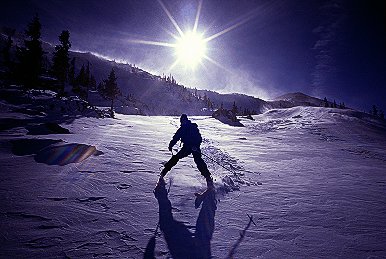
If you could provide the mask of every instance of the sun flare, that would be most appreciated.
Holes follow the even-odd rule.
[[[184,33],[181,37],[180,36],[177,40],[175,47],[176,54],[179,61],[186,66],[193,68],[202,61],[206,54],[206,43],[205,39],[201,35],[196,32],[190,32],[192,31]]]
[[[194,69],[199,64],[204,65],[204,59],[219,67],[228,71],[223,65],[216,61],[208,55],[207,43],[231,31],[245,23],[254,17],[256,13],[254,10],[239,18],[236,23],[214,34],[205,37],[197,31],[200,17],[203,0],[199,0],[194,24],[192,31],[183,32],[179,25],[165,5],[162,0],[157,0],[172,24],[178,33],[178,34],[165,30],[176,40],[174,43],[149,40],[129,39],[128,42],[138,44],[168,47],[174,49],[174,52],[177,58],[173,64],[169,67],[168,71],[170,71],[180,64],[188,68]]]

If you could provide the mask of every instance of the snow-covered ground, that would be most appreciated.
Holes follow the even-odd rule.
[[[316,258],[386,258],[386,125],[355,111],[324,108],[297,107],[288,109],[274,110],[254,117],[255,121],[241,120],[245,127],[231,127],[209,117],[192,117],[193,121],[197,123],[204,138],[202,152],[215,179],[218,200],[215,214],[207,213],[207,223],[214,219],[214,228],[210,250],[213,258]],[[70,130],[71,134],[29,135],[24,127],[0,131],[0,196],[1,202],[0,227],[0,258],[13,258],[94,257],[109,258],[142,258],[159,222],[159,206],[166,206],[155,198],[153,191],[162,163],[171,158],[167,146],[179,123],[177,117],[150,117],[118,114],[116,119],[79,118],[61,126]],[[190,156],[178,163],[166,177],[173,218],[166,227],[174,228],[169,235],[157,232],[155,254],[156,258],[170,258],[176,245],[189,247],[184,233],[195,232],[195,228],[211,228],[197,218],[207,207],[194,208],[194,192],[205,190],[205,182]],[[58,159],[47,161],[36,159],[38,150],[34,150],[22,156],[16,144],[18,139],[35,139],[29,145],[44,145],[43,139],[63,140],[69,149],[52,149]],[[78,163],[71,163],[80,153],[77,143],[92,148],[92,152],[82,157]],[[255,225],[250,223],[247,214],[252,215]],[[15,116],[3,113],[2,117]]]

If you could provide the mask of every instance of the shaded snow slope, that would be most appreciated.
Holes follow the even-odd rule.
[[[74,257],[141,258],[155,231],[159,219],[164,223],[155,240],[155,257],[166,258],[172,254],[173,244],[199,230],[196,234],[207,230],[201,220],[203,216],[214,220],[214,229],[209,248],[205,246],[214,258],[226,258],[230,252],[237,258],[352,258],[385,257],[386,225],[386,125],[356,111],[308,107],[296,107],[291,109],[273,110],[254,117],[255,121],[240,119],[245,127],[235,128],[208,117],[193,117],[192,121],[197,123],[204,138],[202,151],[215,180],[218,201],[215,212],[204,207],[194,209],[194,192],[204,190],[205,181],[196,168],[191,156],[180,161],[166,177],[166,188],[171,191],[157,200],[152,192],[161,166],[172,155],[167,150],[168,143],[178,126],[178,117],[153,117],[117,115],[117,119],[80,118],[60,125],[73,134],[27,135],[27,130],[21,127],[0,131],[0,194],[2,199],[0,249],[0,257]],[[12,155],[12,141],[26,138],[41,139],[60,139],[66,142],[94,146],[104,154],[89,157],[81,162],[62,166],[36,163],[32,155]],[[252,215],[256,226],[250,223],[247,214]],[[178,230],[170,234],[171,226],[178,226]],[[244,237],[240,238],[240,232],[246,229]],[[159,214],[159,207],[168,209]]]

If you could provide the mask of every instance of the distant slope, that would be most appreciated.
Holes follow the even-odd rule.
[[[294,93],[289,93],[275,98],[272,102],[280,105],[281,102],[285,107],[285,104],[289,106],[289,107],[298,106],[311,106],[320,107],[324,106],[324,101],[318,98],[312,97],[302,93],[298,92]]]
[[[322,100],[318,98],[312,97],[305,94],[303,93],[298,92],[294,93],[289,93],[275,98],[275,100],[283,100],[295,103],[297,103],[310,106],[319,106],[323,104],[323,100]]]
[[[101,58],[89,53],[71,52],[71,57],[76,57],[76,70],[78,71],[83,64],[90,63],[90,70],[95,77],[98,83],[106,78],[110,70],[114,67],[118,80],[118,85],[121,89],[122,95],[121,99],[125,99],[130,94],[130,98],[141,111],[142,114],[153,115],[177,115],[182,113],[186,113],[192,115],[209,115],[222,104],[224,108],[230,109],[235,101],[240,111],[247,109],[254,112],[255,114],[259,114],[267,110],[269,107],[265,101],[254,97],[242,94],[221,94],[213,91],[192,89],[179,84],[173,84],[164,80],[159,76],[154,75],[132,65],[119,63]],[[211,100],[214,106],[208,107],[204,99],[204,95]],[[100,100],[97,103],[107,105],[107,103]],[[123,110],[122,113],[128,113]]]

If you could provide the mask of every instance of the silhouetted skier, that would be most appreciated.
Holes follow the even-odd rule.
[[[188,118],[186,114],[181,114],[180,120],[181,126],[174,135],[168,146],[169,151],[172,151],[172,147],[180,140],[182,141],[183,145],[182,149],[175,155],[165,164],[160,176],[162,179],[172,167],[176,165],[179,160],[193,153],[193,157],[198,169],[205,178],[207,182],[208,187],[213,187],[213,180],[209,171],[206,164],[202,158],[201,155],[200,145],[202,141],[202,138],[196,123],[192,123]]]

